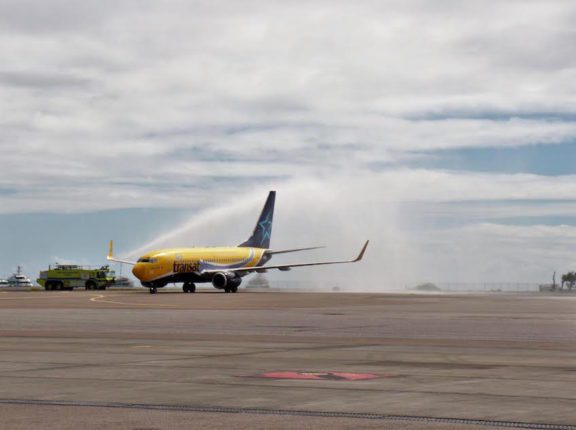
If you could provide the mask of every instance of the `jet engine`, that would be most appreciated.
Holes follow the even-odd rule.
[[[215,288],[220,289],[237,288],[241,283],[241,278],[234,273],[226,272],[219,272],[214,275],[212,279],[212,283]]]

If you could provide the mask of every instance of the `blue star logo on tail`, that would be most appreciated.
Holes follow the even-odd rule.
[[[258,224],[259,226],[262,230],[262,237],[260,243],[260,244],[264,243],[265,240],[268,239],[270,240],[271,236],[271,231],[272,221],[270,221],[271,213],[268,213],[265,219],[259,222]]]

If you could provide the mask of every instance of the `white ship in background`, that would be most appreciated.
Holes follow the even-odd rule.
[[[7,282],[9,287],[32,287],[33,285],[29,278],[22,274],[21,266],[19,266],[18,265],[17,272],[12,275],[12,276],[8,278]]]

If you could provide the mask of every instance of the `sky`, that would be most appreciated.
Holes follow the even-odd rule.
[[[554,271],[576,270],[576,57],[576,4],[570,0],[363,0],[357,1],[195,0],[0,0],[0,242],[0,276],[7,276],[21,263],[29,277],[55,261],[103,265],[108,239],[115,239],[118,254],[134,256],[150,247],[184,245],[235,245],[247,238],[269,189],[278,191],[272,247],[327,245],[327,249],[284,259],[349,257],[368,237],[372,242],[361,272],[350,267],[304,269],[281,275],[283,279],[340,282],[359,288],[390,288],[422,281],[549,282]]]

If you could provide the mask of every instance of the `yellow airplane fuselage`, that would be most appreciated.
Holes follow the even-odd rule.
[[[220,270],[226,272],[239,267],[253,267],[262,263],[266,249],[246,247],[216,247],[212,248],[175,248],[155,250],[143,255],[134,266],[132,272],[143,284],[178,282],[186,280],[193,282],[209,282],[211,278],[203,277],[201,273],[204,270]]]

